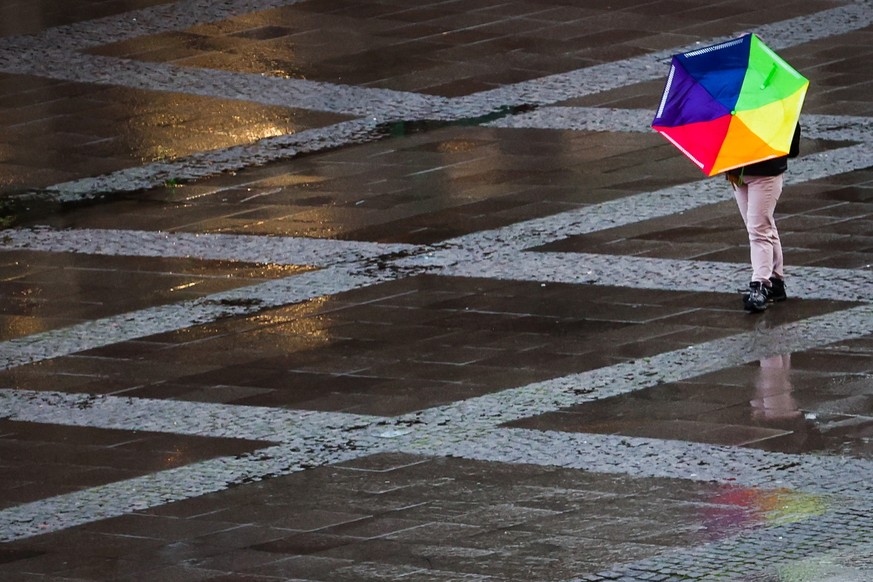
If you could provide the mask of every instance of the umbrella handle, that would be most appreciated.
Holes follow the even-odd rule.
[[[760,87],[761,90],[765,89],[769,85],[773,78],[778,68],[776,64],[774,63],[769,73]]]

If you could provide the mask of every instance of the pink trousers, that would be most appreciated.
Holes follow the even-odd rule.
[[[775,208],[783,189],[783,175],[777,176],[745,176],[743,185],[735,186],[735,197],[747,230],[750,246],[750,254],[753,273],[752,280],[768,284],[771,276],[783,279],[783,256],[781,243],[774,217]]]

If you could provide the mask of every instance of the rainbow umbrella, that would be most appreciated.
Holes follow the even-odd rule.
[[[669,140],[709,176],[738,167],[788,154],[809,82],[752,33],[736,39],[673,56],[663,95],[652,127]]]

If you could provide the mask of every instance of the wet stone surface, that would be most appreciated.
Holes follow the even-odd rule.
[[[183,567],[188,577],[218,573],[233,565],[240,576],[301,576],[314,580],[356,580],[368,578],[366,571],[405,571],[416,581],[470,575],[512,580],[521,571],[534,580],[563,579],[579,573],[604,571],[615,561],[636,561],[691,544],[719,541],[747,529],[806,518],[824,509],[825,500],[786,491],[766,494],[736,486],[601,475],[543,467],[385,454],[201,497],[70,530],[61,538],[54,534],[7,545],[7,551],[23,556],[13,570],[60,574],[62,554],[64,573],[85,579],[130,575],[138,568],[143,575],[160,576],[182,556],[190,556]],[[56,551],[57,543],[90,545],[100,540],[102,560],[97,564]]]
[[[477,127],[441,128],[301,159],[293,168],[271,167],[169,188],[164,187],[111,204],[37,219],[38,224],[61,228],[108,228],[107,220],[123,221],[127,228],[160,228],[173,231],[242,234],[298,236],[387,243],[429,244],[534,218],[641,192],[642,184],[616,170],[638,161],[656,172],[657,159],[647,160],[651,149],[667,152],[670,147],[653,135],[635,142],[608,133],[556,133],[537,130],[502,132]],[[677,175],[664,181],[669,186],[693,176],[686,165],[676,163]]]
[[[0,74],[0,125],[3,129],[0,139],[0,193],[10,193],[49,186],[84,176],[106,174],[150,162],[171,161],[197,152],[220,149],[339,122],[345,117],[333,114],[190,95],[175,95],[132,88],[95,86],[87,84],[45,80],[34,76]]]
[[[5,3],[0,12],[0,576],[12,580],[303,580],[864,581],[870,580],[873,280],[870,232],[873,129],[868,71],[873,12],[871,0],[693,4],[659,1],[574,2],[337,0],[120,1],[91,3]],[[810,79],[801,158],[792,161],[777,215],[785,247],[789,300],[754,316],[743,312],[738,289],[749,284],[748,245],[726,182],[708,179],[649,127],[671,55],[752,30]]]
[[[179,258],[100,256],[65,253],[50,254],[27,251],[8,251],[0,254],[0,296],[3,302],[0,337],[3,341],[91,320],[144,308],[183,301],[306,271],[312,267],[249,264],[219,261],[201,261]]]
[[[163,34],[133,39],[92,49],[93,54],[232,71],[383,88],[454,97],[619,59],[641,55],[649,50],[676,43],[669,33],[675,24],[666,19],[654,18],[644,10],[615,11],[593,6],[573,6],[551,2],[498,4],[487,0],[468,2],[423,2],[411,7],[400,4],[371,2],[346,4],[307,2]],[[673,13],[688,25],[705,23],[709,18],[704,11],[690,9]],[[593,33],[608,23],[610,32]]]
[[[873,387],[873,366],[869,361],[869,340],[861,344],[840,344],[827,348],[765,358],[754,364],[723,370],[677,383],[667,383],[630,394],[601,400],[515,423],[509,426],[680,440],[794,453],[812,453],[850,456],[868,459],[872,456],[873,415],[870,392]]]
[[[815,181],[786,187],[776,213],[784,252],[796,266],[822,266],[851,269],[867,269],[873,262],[873,238],[868,236],[873,208],[867,201],[873,194],[869,180],[870,172],[853,177],[859,184],[841,189],[828,180]],[[683,224],[677,225],[669,218],[662,218],[589,234],[569,237],[537,249],[546,252],[579,252],[739,263],[748,259],[748,243],[733,201],[726,201],[717,207],[684,214]]]
[[[690,333],[699,340],[720,338],[755,329],[762,320],[734,317],[736,295],[650,291],[521,282],[515,283],[423,276],[352,291],[318,302],[264,312],[251,317],[113,345],[0,372],[0,382],[11,387],[33,390],[67,390],[139,397],[223,402],[244,405],[286,407],[390,416],[646,357],[688,346]],[[795,300],[791,308],[771,310],[763,321],[775,326],[844,308],[851,304]]]
[[[38,33],[49,27],[62,26],[117,15],[135,9],[168,4],[168,0],[140,0],[120,2],[92,2],[85,0],[76,0],[60,5],[50,0],[39,0],[30,2],[16,2],[4,3],[0,12],[0,37],[7,37]]]
[[[240,454],[262,448],[266,444],[255,441],[206,438],[134,431],[100,429],[1,420],[0,425],[0,445],[3,463],[0,481],[3,509],[17,505],[155,472],[171,469],[213,457]]]

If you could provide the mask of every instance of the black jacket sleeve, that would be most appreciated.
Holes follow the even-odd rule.
[[[789,158],[795,158],[799,156],[799,148],[801,136],[801,127],[799,123],[798,123],[795,130],[790,148],[788,155]]]

